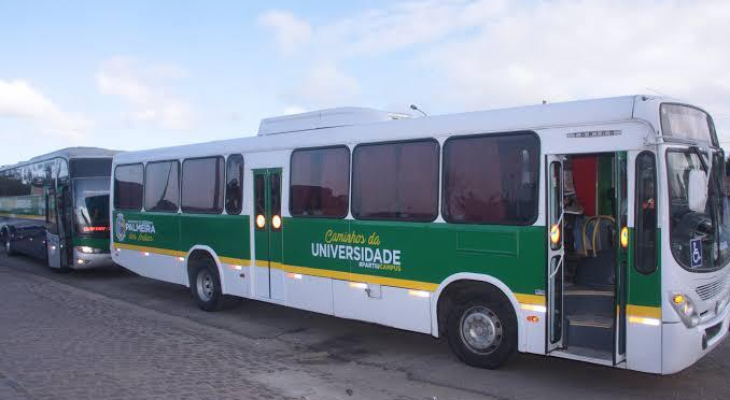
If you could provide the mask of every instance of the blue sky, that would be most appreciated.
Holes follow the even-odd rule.
[[[253,135],[262,117],[343,105],[357,105],[405,111],[411,102],[434,114],[635,93],[661,93],[694,101],[714,113],[722,134],[730,128],[730,57],[725,38],[730,6],[727,1],[515,1],[493,0],[356,1],[182,2],[163,1],[87,2],[19,1],[0,0],[0,164],[8,164],[65,146],[84,145],[130,150]]]

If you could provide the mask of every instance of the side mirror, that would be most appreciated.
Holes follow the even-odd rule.
[[[699,213],[704,213],[708,197],[708,186],[707,175],[705,171],[695,169],[689,170],[688,195],[688,205],[690,210]]]

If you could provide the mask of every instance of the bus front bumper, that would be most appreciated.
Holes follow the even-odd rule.
[[[93,254],[83,253],[74,248],[73,255],[73,262],[71,268],[76,269],[89,269],[101,267],[105,267],[113,265],[113,262],[110,253],[99,253]]]
[[[692,365],[714,349],[727,337],[730,329],[730,305],[726,305],[724,310],[720,312],[713,318],[693,328],[688,328],[681,322],[663,324],[662,374],[674,374]]]

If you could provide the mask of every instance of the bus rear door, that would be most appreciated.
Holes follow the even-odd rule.
[[[253,169],[254,194],[253,211],[254,218],[255,266],[254,276],[255,280],[254,289],[257,297],[269,298],[276,300],[284,300],[284,293],[282,263],[283,244],[282,235],[282,226],[283,222],[281,212],[282,172],[281,168]]]

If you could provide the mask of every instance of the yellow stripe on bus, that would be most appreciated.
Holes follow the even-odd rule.
[[[545,296],[526,294],[515,293],[515,296],[518,302],[522,304],[537,305],[546,305]]]
[[[227,257],[219,257],[219,260],[223,263],[234,265],[249,266],[250,266],[250,260],[246,259],[242,259]]]
[[[654,307],[634,305],[629,304],[626,311],[629,316],[633,316],[647,318],[661,319],[661,307]]]
[[[183,257],[187,255],[187,253],[179,251],[165,249],[152,247],[135,245],[129,244],[118,243],[114,243],[114,247],[118,248],[150,253],[155,254],[171,256],[178,257]]]
[[[269,267],[292,273],[329,278],[347,281],[377,284],[388,286],[434,292],[438,289],[439,284],[394,278],[368,275],[290,265],[279,262],[268,262],[264,260],[257,260],[261,263],[265,262],[270,265],[255,265],[259,267]],[[152,247],[115,243],[116,247],[130,250],[145,251],[150,253],[173,256],[186,256],[184,252],[156,248]],[[659,318],[662,310],[658,308],[628,305],[628,313],[632,315]],[[516,300],[521,304],[545,306],[546,302],[545,296],[539,295],[515,293]],[[222,263],[247,266],[252,265],[250,260],[225,257],[218,257]]]
[[[394,278],[376,276],[352,273],[348,272],[327,270],[314,268],[289,265],[278,262],[268,262],[270,267],[287,272],[305,275],[329,278],[348,281],[352,281],[366,283],[420,290],[435,292],[439,285],[431,283]],[[265,265],[256,265],[260,267],[268,267]]]
[[[183,257],[188,256],[186,252],[165,249],[153,247],[119,243],[114,243],[115,248],[125,249],[143,252],[148,252],[154,254],[178,257]],[[223,263],[235,265],[249,266],[251,260],[227,257],[218,257],[221,262]]]

